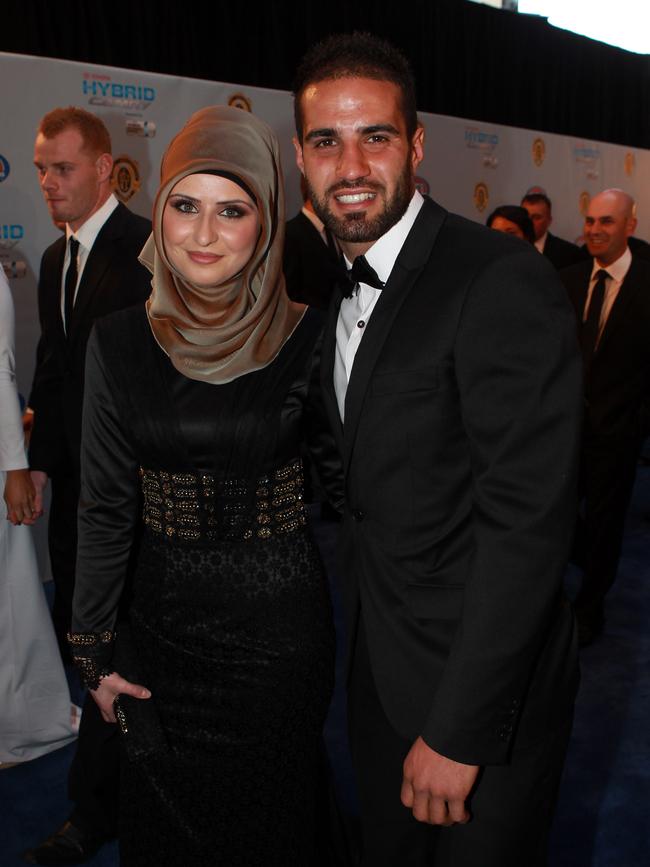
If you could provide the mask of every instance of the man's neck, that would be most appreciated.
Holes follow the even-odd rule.
[[[68,223],[71,232],[76,233],[106,202],[110,196],[112,191],[108,186],[105,190],[101,190],[98,198],[92,209],[77,221]]]

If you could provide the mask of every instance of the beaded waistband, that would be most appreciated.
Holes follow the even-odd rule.
[[[264,539],[293,532],[306,524],[303,494],[303,473],[301,460],[297,459],[255,480],[218,478],[208,473],[176,473],[140,468],[140,474],[144,500],[143,519],[146,526],[156,533],[164,535],[171,539],[219,541],[247,541],[255,538]]]

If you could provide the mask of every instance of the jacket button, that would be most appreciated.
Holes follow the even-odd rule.
[[[364,516],[364,512],[358,509],[353,509],[351,513],[353,520],[359,522],[363,520]]]

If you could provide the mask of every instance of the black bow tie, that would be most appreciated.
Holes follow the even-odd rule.
[[[369,264],[363,255],[355,257],[352,267],[348,273],[348,277],[354,289],[358,284],[363,283],[379,290],[383,289],[385,284],[381,281],[376,272]]]

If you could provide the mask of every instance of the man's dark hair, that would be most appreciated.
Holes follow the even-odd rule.
[[[522,198],[521,205],[528,203],[532,205],[543,203],[547,206],[550,215],[552,211],[551,201],[545,193],[531,193],[526,195]]]
[[[486,225],[490,228],[496,218],[501,217],[513,223],[519,227],[523,233],[525,238],[533,245],[535,241],[535,235],[532,221],[524,207],[513,205],[503,205],[495,209],[487,218]]]
[[[347,78],[365,78],[391,82],[399,88],[401,108],[409,140],[413,136],[418,126],[414,77],[408,61],[404,55],[388,41],[368,32],[354,32],[350,34],[338,34],[328,37],[315,45],[305,54],[297,70],[293,85],[295,122],[298,139],[302,142],[303,134],[301,108],[301,98],[307,86],[317,82]]]

